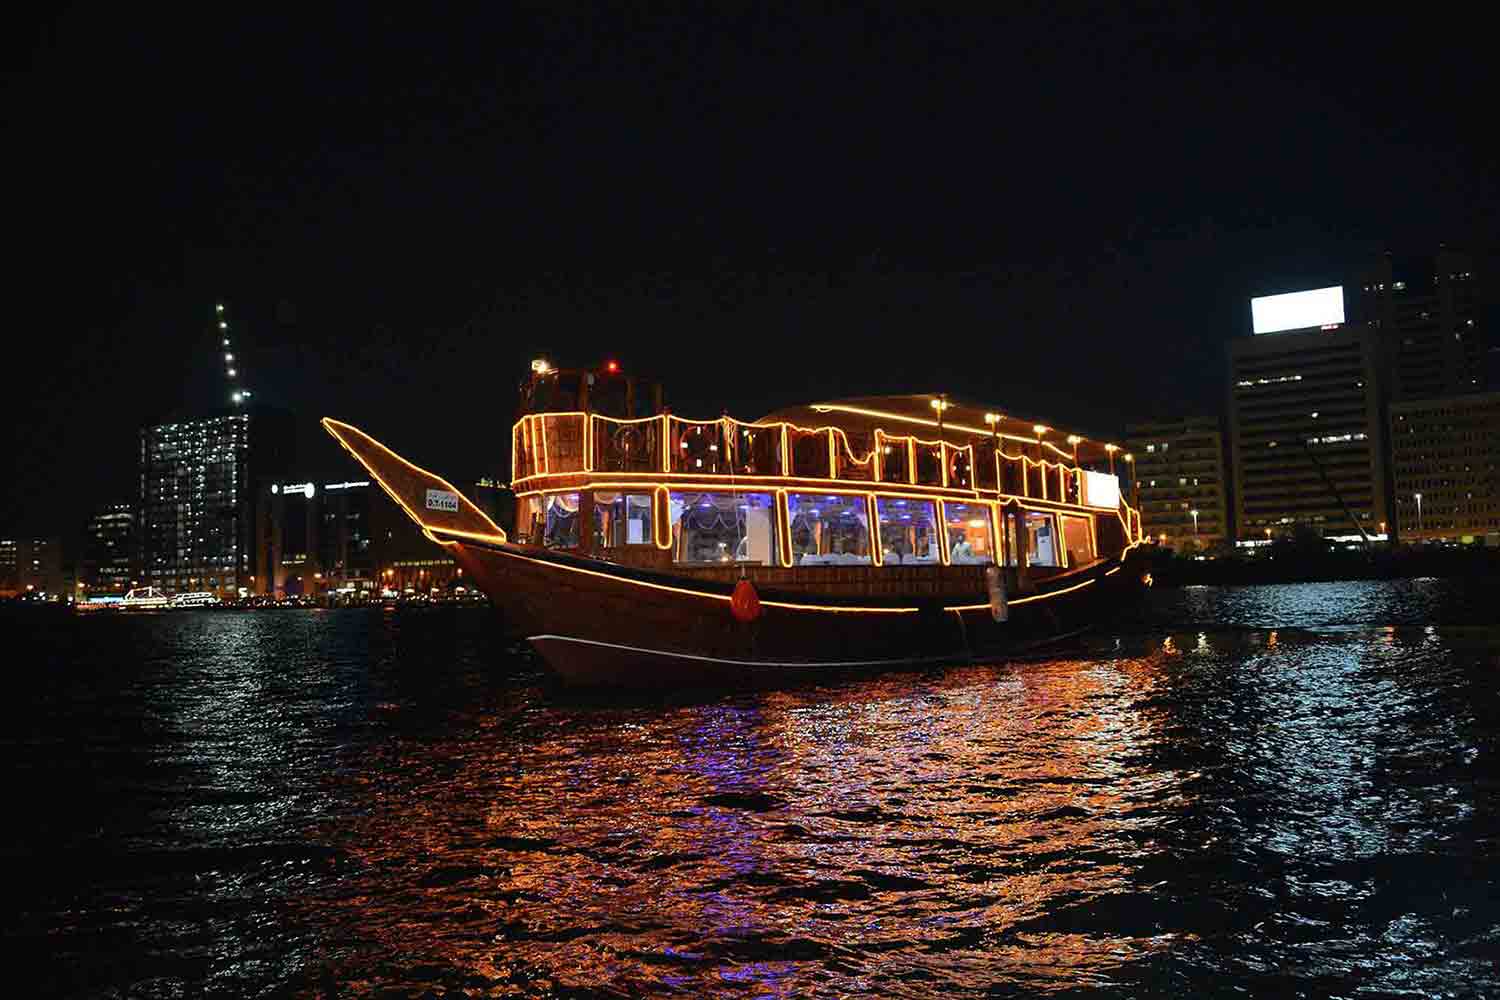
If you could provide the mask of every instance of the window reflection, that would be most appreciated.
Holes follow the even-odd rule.
[[[787,498],[793,558],[796,565],[870,565],[870,536],[866,500],[861,496],[790,493]]]
[[[770,565],[774,563],[774,502],[770,493],[748,493],[672,492],[669,496],[669,516],[673,531],[674,561],[679,564],[700,565],[733,562]]]
[[[880,480],[884,482],[897,483],[910,483],[910,458],[907,439],[901,438],[894,439],[886,438],[877,431],[876,436],[879,447]]]
[[[945,524],[951,564],[958,565],[981,564],[995,561],[990,507],[986,505],[955,502],[944,502]]]
[[[1062,516],[1064,542],[1068,564],[1074,566],[1092,561],[1095,557],[1089,522],[1086,518],[1070,516]]]
[[[594,497],[594,523],[596,544],[601,549],[619,548],[628,545],[644,545],[653,542],[651,498],[648,494],[634,494],[595,492]]]
[[[1034,511],[1025,511],[1025,520],[1027,539],[1027,560],[1029,565],[1044,566],[1062,566],[1058,549],[1055,520],[1053,515]]]
[[[579,493],[574,493],[550,495],[546,498],[545,519],[542,540],[546,548],[578,547],[578,521]]]
[[[877,510],[882,548],[882,562],[886,565],[930,564],[940,562],[939,538],[933,501],[892,498],[876,498]]]

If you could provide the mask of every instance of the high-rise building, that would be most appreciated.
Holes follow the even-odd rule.
[[[45,596],[54,600],[66,600],[70,595],[69,574],[65,574],[62,564],[60,540],[53,538],[20,537],[0,539],[0,597],[11,597],[23,595]]]
[[[126,591],[140,575],[135,559],[139,551],[136,528],[137,511],[129,504],[111,504],[98,509],[90,519],[84,544],[84,556],[80,581],[88,590],[107,592]]]
[[[169,592],[213,591],[231,597],[250,583],[257,495],[252,483],[289,465],[293,447],[291,416],[261,407],[243,407],[210,415],[155,425],[141,430],[139,457],[139,562],[141,583]]]
[[[19,569],[20,563],[20,540],[13,538],[0,538],[0,597],[13,597],[21,590]]]
[[[1396,402],[1390,405],[1390,429],[1397,532],[1399,540],[1500,544],[1500,391]]]
[[[429,540],[379,487],[366,480],[334,482],[273,480],[259,485],[255,592],[277,596],[374,592],[384,589],[423,589],[444,585],[460,572],[453,559]]]
[[[1241,544],[1257,544],[1302,525],[1333,539],[1382,535],[1388,520],[1381,390],[1382,376],[1379,330],[1369,324],[1345,323],[1343,289],[1329,288],[1252,300],[1254,335],[1231,341],[1229,418],[1235,534]]]
[[[1474,257],[1446,249],[1434,256],[1406,261],[1385,254],[1351,291],[1352,319],[1371,325],[1380,335],[1388,376],[1386,390],[1391,401],[1429,398],[1489,390],[1487,331],[1482,328],[1483,301]]]
[[[1161,544],[1183,551],[1210,547],[1227,541],[1229,533],[1222,429],[1218,417],[1198,416],[1128,425],[1126,442],[1134,459],[1134,472],[1144,532]]]

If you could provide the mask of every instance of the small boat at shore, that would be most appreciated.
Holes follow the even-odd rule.
[[[998,656],[1085,629],[1150,583],[1135,553],[1143,539],[1139,512],[1126,501],[1115,470],[1118,446],[986,408],[924,394],[809,403],[747,422],[728,417],[690,421],[662,408],[660,387],[620,373],[614,362],[595,370],[561,371],[539,362],[522,388],[518,418],[512,427],[512,487],[518,500],[515,523],[502,528],[445,479],[408,461],[350,424],[325,417],[323,424],[431,539],[444,548],[561,677],[575,683],[655,687],[764,681],[816,672],[932,664]]]
[[[218,595],[212,592],[198,592],[169,595],[156,587],[136,587],[124,594],[97,594],[77,602],[73,607],[77,612],[117,611],[158,611],[221,606],[222,602]]]
[[[117,606],[119,610],[128,611],[160,610],[172,607],[172,598],[157,588],[148,586],[135,588],[127,592],[119,602]]]

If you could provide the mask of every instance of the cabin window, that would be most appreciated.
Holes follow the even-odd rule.
[[[1034,511],[1025,511],[1025,520],[1027,543],[1027,561],[1029,565],[1051,567],[1062,565],[1057,536],[1055,519],[1053,515]]]
[[[907,438],[887,438],[877,432],[876,439],[879,449],[880,482],[908,484],[911,480],[909,444]]]
[[[757,425],[737,424],[731,437],[733,442],[730,469],[731,474],[771,476],[782,474],[782,431],[779,425]]]
[[[1023,459],[1005,457],[1002,452],[1001,474],[1002,478],[1002,491],[1012,495],[1023,495],[1025,488],[1024,463]]]
[[[787,498],[793,560],[798,565],[869,565],[871,561],[867,502],[863,496],[790,493]]]
[[[876,498],[877,510],[882,548],[882,562],[886,565],[934,564],[941,561],[935,506],[932,501],[897,498]]]
[[[540,544],[540,538],[542,533],[545,508],[543,500],[540,496],[534,495],[525,498],[523,503],[518,508],[516,527],[519,542],[523,544]]]
[[[995,561],[991,512],[988,505],[953,502],[943,504],[946,531],[951,565],[985,564]]]
[[[596,492],[594,496],[594,522],[596,545],[602,549],[617,548],[629,545],[648,545],[653,542],[652,523],[652,497],[647,494],[635,494]]]
[[[1039,464],[1034,465],[1027,463],[1023,463],[1025,467],[1025,496],[1045,499],[1051,497],[1055,500],[1055,481],[1050,489],[1046,481],[1047,471],[1043,465]]]
[[[669,518],[672,525],[674,560],[677,564],[704,565],[737,562],[764,565],[774,565],[775,503],[771,493],[723,492],[671,492],[669,498]]]
[[[913,448],[915,456],[915,481],[920,485],[943,486],[944,449],[941,443],[928,443],[917,440]]]
[[[792,467],[790,475],[802,478],[831,478],[829,438],[828,431],[809,432],[790,425],[787,430],[790,458]]]
[[[542,544],[549,548],[576,548],[579,544],[579,493],[574,493],[548,495],[546,499],[545,514],[542,536]]]
[[[1092,561],[1095,557],[1088,518],[1064,515],[1061,519],[1063,528],[1063,537],[1069,565],[1076,566]]]
[[[858,431],[835,432],[835,453],[837,460],[836,478],[845,480],[866,482],[874,480],[874,469],[875,457],[869,435]]]

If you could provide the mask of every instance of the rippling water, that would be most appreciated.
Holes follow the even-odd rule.
[[[1151,995],[1459,996],[1500,992],[1499,795],[1500,587],[1433,580],[1155,591],[1144,616],[1027,662],[879,676],[777,692],[629,702],[557,690],[530,657],[514,652],[485,611],[182,613],[152,617],[4,620],[12,660],[2,739],[14,806],[3,839],[18,911],[6,923],[10,981],[36,982],[39,995],[161,997],[208,995],[744,996]]]

